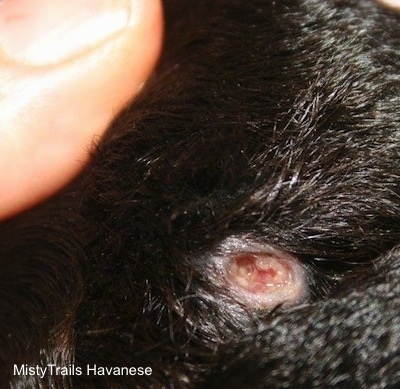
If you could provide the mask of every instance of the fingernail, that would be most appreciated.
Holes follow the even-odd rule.
[[[69,59],[95,46],[116,34],[129,23],[131,12],[130,1],[126,0],[5,0],[0,3],[0,46],[3,52],[10,60],[24,64],[37,66],[58,63]]]

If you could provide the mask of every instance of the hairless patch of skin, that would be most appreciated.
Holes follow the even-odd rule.
[[[307,274],[300,262],[295,256],[286,251],[270,245],[256,242],[248,242],[247,239],[229,238],[224,244],[220,251],[221,255],[215,257],[215,272],[216,276],[214,281],[230,291],[233,297],[240,302],[257,309],[264,309],[271,310],[280,305],[287,307],[302,302],[307,296]]]

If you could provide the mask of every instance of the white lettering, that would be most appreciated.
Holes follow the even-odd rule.
[[[132,376],[137,375],[141,376],[146,374],[147,376],[152,375],[152,368],[148,367],[144,368],[145,367],[103,367],[95,365],[87,365],[86,370],[86,375],[95,375],[106,376],[104,375],[112,376],[110,375],[119,376],[128,375]]]
[[[87,370],[86,368],[87,375],[90,375],[92,371],[93,375],[96,375],[97,366],[95,365],[92,366],[94,367],[90,367],[90,365],[87,365]]]
[[[47,372],[47,367],[42,368],[38,366],[37,367],[37,374],[41,379],[44,378]]]
[[[18,368],[19,367],[15,364],[14,363],[14,367],[13,374],[15,375],[19,375],[19,376],[23,375],[27,375],[26,370],[26,366],[22,365]]]

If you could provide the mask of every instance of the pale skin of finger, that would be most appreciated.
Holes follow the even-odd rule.
[[[94,139],[101,136],[118,113],[141,89],[153,70],[159,54],[162,42],[162,8],[159,0],[121,0],[121,6],[130,6],[133,16],[128,23],[107,36],[76,40],[77,50],[74,52],[74,42],[69,41],[63,57],[63,40],[53,40],[58,51],[56,56],[42,56],[47,50],[32,50],[29,58],[23,56],[12,40],[14,36],[8,35],[6,43],[0,39],[0,172],[0,220],[10,217],[44,200],[55,193],[79,173],[88,160],[90,147]],[[91,28],[82,31],[95,35],[99,29]],[[119,7],[118,0],[109,0],[109,6]],[[20,40],[18,43],[23,50],[27,43]],[[48,0],[37,0],[43,4]],[[2,5],[7,6],[6,0]]]
[[[396,11],[400,11],[400,0],[377,0],[378,3],[384,6]]]

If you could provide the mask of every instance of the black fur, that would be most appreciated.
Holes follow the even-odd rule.
[[[351,0],[165,0],[166,38],[163,55],[156,71],[140,97],[118,117],[93,152],[93,161],[78,180],[48,203],[0,225],[0,380],[2,387],[21,388],[312,388],[394,388],[400,385],[400,249],[396,249],[400,235],[400,135],[399,131],[400,85],[400,18],[369,1]],[[234,237],[243,242],[263,242],[281,247],[299,257],[308,275],[310,297],[299,306],[267,312],[238,303],[225,286],[213,283],[213,259],[224,252],[228,239]],[[51,363],[61,366],[151,366],[152,376],[96,376],[79,375],[13,376],[13,364],[43,365]]]

